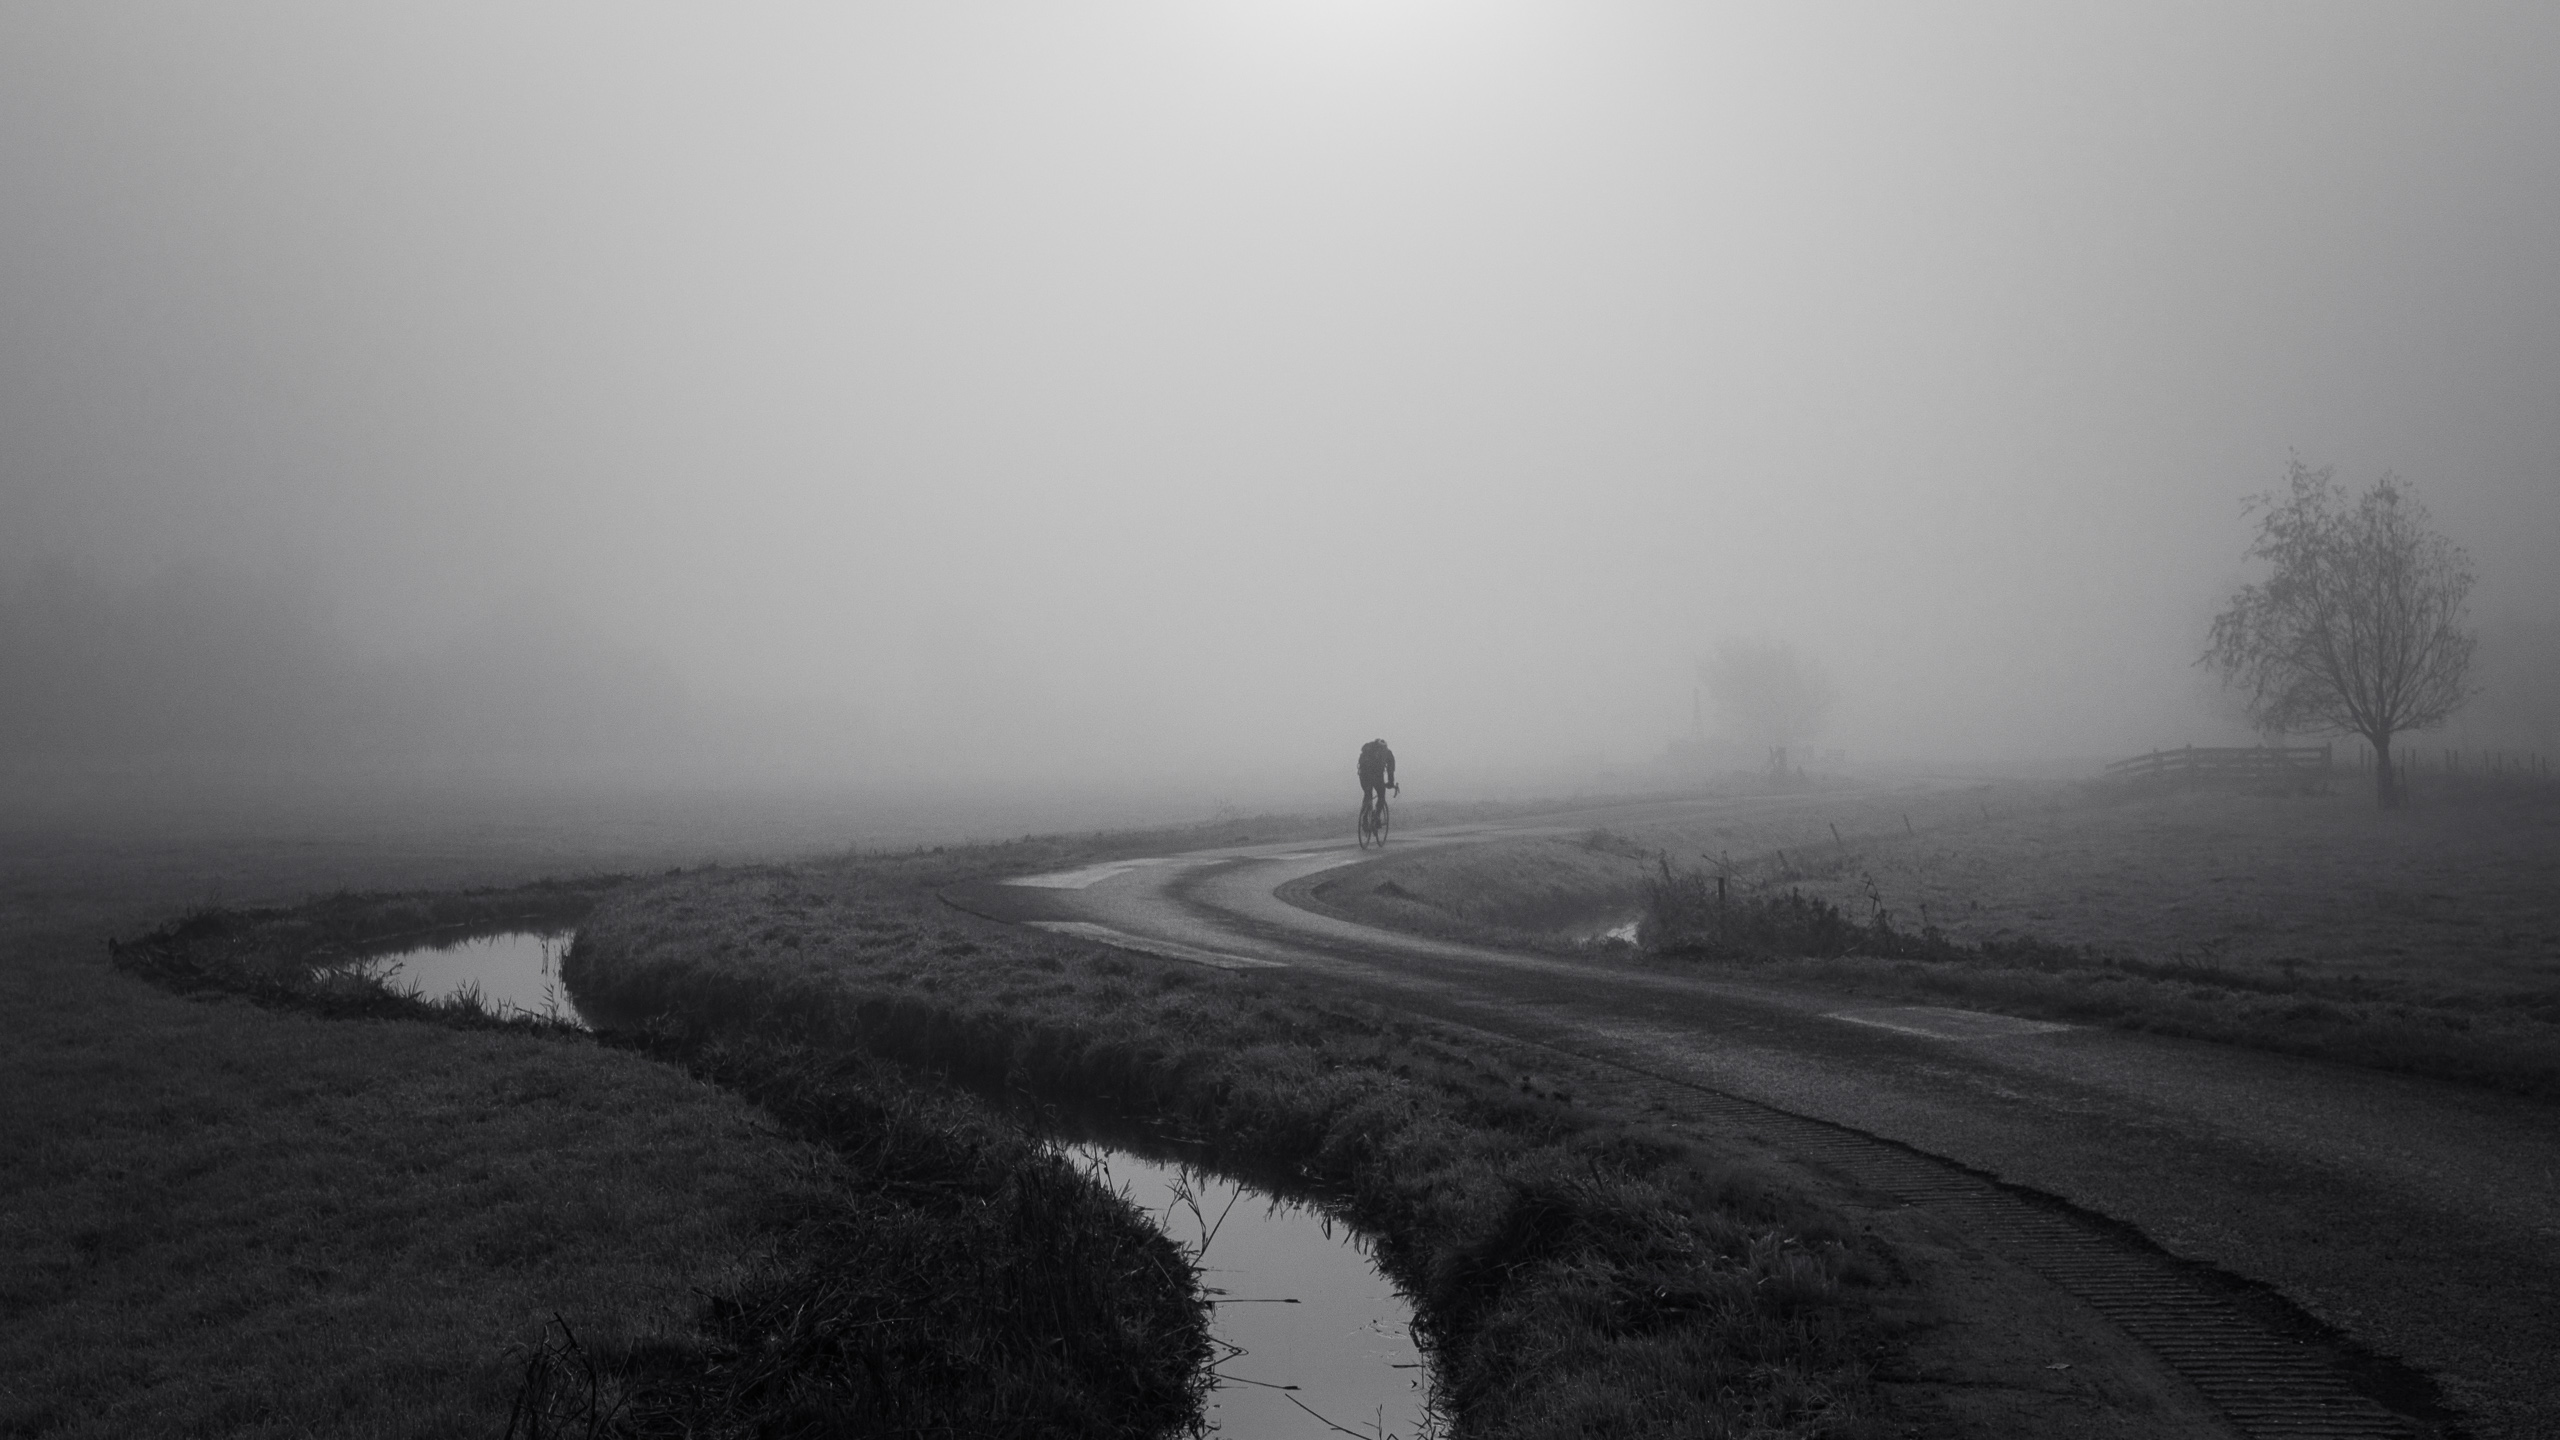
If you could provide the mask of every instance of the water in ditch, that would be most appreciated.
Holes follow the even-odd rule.
[[[570,934],[518,931],[428,945],[364,960],[363,971],[389,983],[392,987],[431,1000],[456,999],[475,992],[486,1009],[501,1015],[519,1014],[559,1020],[586,1028],[588,1024],[559,978],[559,961],[569,945]]]
[[[1196,1255],[1214,1312],[1215,1385],[1206,1405],[1212,1432],[1229,1440],[1283,1440],[1346,1435],[1413,1440],[1446,1432],[1433,1410],[1427,1362],[1414,1334],[1412,1305],[1376,1267],[1368,1240],[1313,1207],[1271,1195],[1222,1176],[1089,1144],[1072,1151],[1109,1186],[1147,1213],[1178,1243]]]
[[[1369,1241],[1322,1211],[1177,1162],[1160,1162],[1109,1146],[1085,1143],[1071,1152],[1108,1187],[1128,1198],[1198,1260],[1214,1314],[1214,1383],[1205,1414],[1213,1433],[1228,1440],[1294,1440],[1351,1435],[1383,1440],[1414,1440],[1445,1433],[1432,1408],[1429,1369],[1414,1333],[1412,1305],[1375,1265]],[[510,932],[421,947],[364,961],[366,971],[430,1000],[475,993],[490,1010],[555,1018],[587,1026],[557,972],[570,935]]]

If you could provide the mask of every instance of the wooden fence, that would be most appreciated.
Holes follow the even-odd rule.
[[[2111,763],[2104,768],[2110,778],[2131,781],[2293,781],[2319,777],[2329,772],[2332,764],[2332,746],[2325,744],[2315,747],[2190,747],[2156,751]]]

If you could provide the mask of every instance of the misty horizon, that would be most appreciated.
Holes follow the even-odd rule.
[[[0,551],[0,739],[16,768],[658,774],[886,789],[1282,797],[1346,788],[1357,744],[1383,734],[1419,788],[1466,795],[1644,765],[1693,731],[1700,661],[1732,641],[1791,646],[1836,692],[1815,750],[1896,763],[2095,757],[2251,736],[2198,658],[2210,615],[2248,574],[2244,504],[2298,455],[2356,487],[2396,472],[2476,564],[2481,693],[2447,743],[2552,747],[2560,728],[2560,411],[2560,18],[2531,9],[2439,18],[2378,8],[1705,14],[1659,7],[1414,4],[573,11],[79,8],[0,18]]]

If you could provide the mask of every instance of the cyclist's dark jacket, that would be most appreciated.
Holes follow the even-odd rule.
[[[1382,740],[1373,740],[1362,747],[1358,762],[1358,775],[1364,789],[1379,789],[1394,783],[1395,758],[1392,752]]]

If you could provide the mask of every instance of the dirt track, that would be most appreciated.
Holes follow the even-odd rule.
[[[2475,1435],[2560,1435],[2560,1111],[2441,1084],[2105,1029],[2024,1027],[1952,1015],[1870,1013],[1841,997],[1722,982],[1644,962],[1526,956],[1393,934],[1301,910],[1274,892],[1362,857],[1347,845],[1208,852],[1022,885],[972,886],[953,901],[999,920],[1077,927],[1090,937],[1236,970],[1242,984],[1278,965],[1389,1004],[1548,1044],[1694,1098],[1687,1114],[1784,1151],[1820,1148],[1784,1116],[1834,1122],[2048,1195],[2130,1228],[2162,1252],[2270,1287],[2348,1342],[2431,1375]],[[1398,845],[1453,844],[1601,822],[1588,812],[1563,820],[1470,826],[1398,837]],[[2028,1254],[1969,1221],[1982,1252],[1945,1276],[1950,1292]],[[2364,1390],[2421,1412],[2425,1404],[2384,1365],[2365,1367]],[[1858,1167],[1884,1163],[1798,1154],[1866,1189],[1900,1193]],[[1727,1095],[1785,1112],[1758,1123],[1720,1100]],[[2146,1335],[2152,1355],[2175,1360],[2186,1340]],[[2142,1333],[2140,1315],[2099,1308],[2119,1332]],[[2214,1347],[2199,1342],[2187,1379],[2212,1368]],[[2276,1416],[2244,1425],[2244,1433],[2284,1433]],[[2220,1408],[2243,1422],[2252,1416],[2225,1396]],[[2121,1285],[2084,1283],[2081,1300]]]

